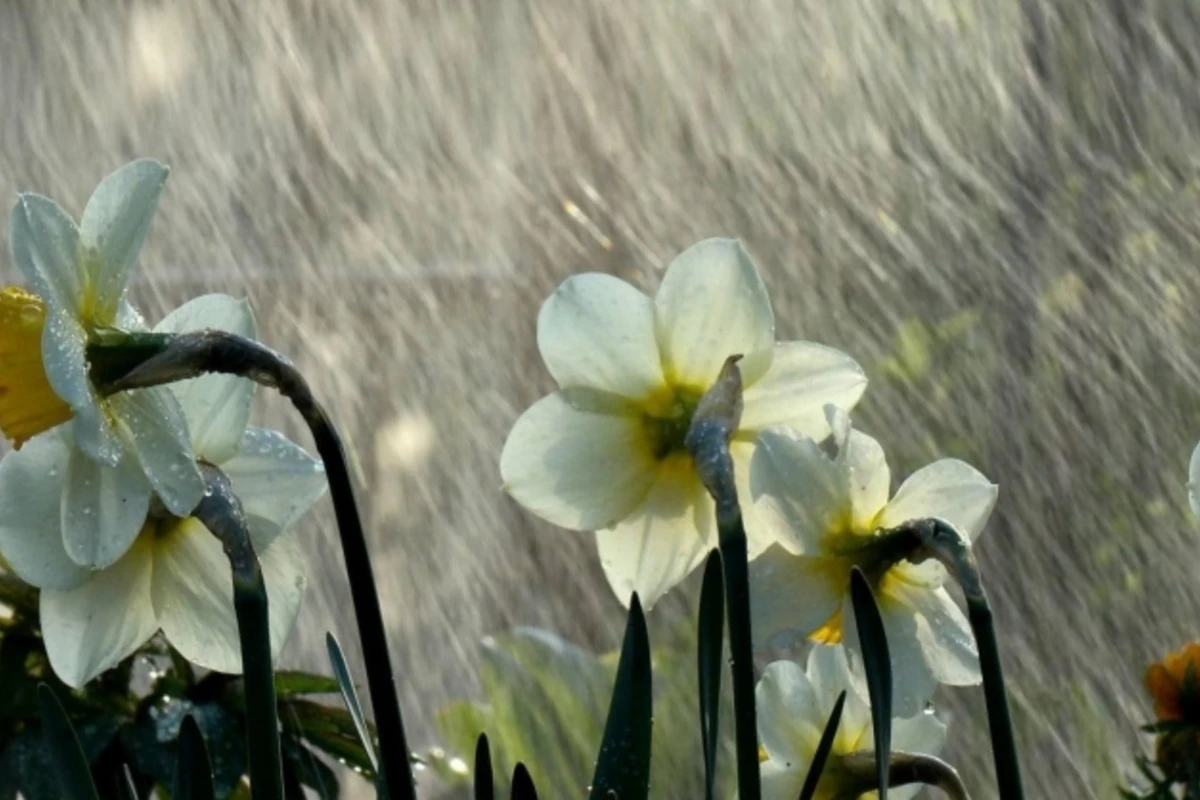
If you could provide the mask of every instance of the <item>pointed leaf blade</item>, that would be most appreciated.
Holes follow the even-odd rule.
[[[514,770],[512,781],[511,796],[511,800],[538,800],[538,795],[531,776],[527,769],[523,763],[518,762]]]
[[[172,800],[213,800],[215,796],[215,788],[210,759],[205,741],[194,716],[188,714],[181,725],[178,743],[178,754],[172,786]]]
[[[893,688],[890,657],[883,623],[874,595],[866,578],[856,566],[851,573],[851,596],[867,680],[874,732],[879,800],[886,800],[887,794],[891,739],[892,696]]]
[[[494,800],[495,795],[493,770],[489,743],[486,733],[481,733],[477,741],[474,765],[474,800]]]
[[[720,550],[713,549],[707,559],[700,596],[697,657],[701,731],[705,771],[705,800],[714,800],[716,788],[716,763],[719,733],[719,710],[721,690],[725,598]]]
[[[79,741],[63,707],[51,688],[45,682],[38,685],[38,702],[44,730],[43,734],[46,746],[55,769],[55,774],[63,797],[69,800],[98,800],[97,791]]]
[[[812,800],[820,783],[820,778],[833,746],[846,699],[847,694],[844,689],[840,694],[831,713],[817,748],[815,752],[798,800]]]

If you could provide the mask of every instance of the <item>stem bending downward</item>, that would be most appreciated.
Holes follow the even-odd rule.
[[[107,358],[93,360],[104,365],[103,374],[92,373],[93,382],[113,392],[164,384],[212,372],[235,374],[275,389],[290,400],[310,428],[319,454],[325,464],[336,515],[367,674],[367,682],[375,716],[379,750],[378,790],[383,800],[416,800],[408,747],[388,649],[385,626],[365,536],[357,506],[341,437],[299,371],[288,359],[257,342],[224,331],[206,330],[177,335],[164,341],[159,351],[130,353],[130,363],[122,363],[119,353],[109,352]]]

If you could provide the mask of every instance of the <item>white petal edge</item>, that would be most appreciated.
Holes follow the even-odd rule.
[[[656,298],[657,337],[668,379],[672,384],[707,389],[715,380],[726,359],[735,354],[747,355],[769,350],[774,343],[774,319],[767,291],[749,254],[738,240],[713,238],[697,243],[675,258],[669,266]]]
[[[917,614],[913,609],[880,593],[878,600],[893,669],[893,717],[909,718],[921,712],[936,690],[938,684],[927,665],[918,634]],[[850,665],[852,682],[861,697],[868,695],[853,605],[848,592],[843,605],[844,645]]]
[[[884,527],[891,527],[920,518],[935,517],[950,523],[970,541],[974,541],[982,531],[996,503],[999,488],[977,470],[964,462],[956,459],[943,459],[917,470],[905,481],[880,515],[879,524]]]
[[[167,166],[151,159],[140,159],[127,164],[105,177],[91,195],[80,220],[79,237],[99,319],[108,323],[114,319],[128,282],[130,274],[147,235],[169,172]]]
[[[72,218],[52,199],[36,194],[20,194],[10,216],[11,247],[18,267],[35,292],[46,300],[52,309],[73,315],[78,315],[80,298],[83,294],[83,276],[78,263],[79,235]]]
[[[640,506],[616,527],[596,533],[601,565],[612,589],[622,604],[628,607],[633,592],[637,591],[642,607],[649,611],[658,600],[689,575],[717,544],[715,517],[712,504],[687,457],[674,455],[660,466],[657,478]]]
[[[247,514],[268,521],[279,531],[289,528],[311,509],[327,490],[328,484],[323,464],[279,432],[250,426],[244,433],[236,456],[220,465],[227,475]]]
[[[69,313],[60,309],[51,309],[42,335],[42,358],[48,381],[57,395],[71,407],[74,417],[71,426],[74,443],[96,461],[111,466],[117,464],[124,453],[124,444],[105,411],[91,384],[86,353],[87,335],[80,323]]]
[[[655,304],[650,298],[626,282],[606,274],[588,273],[567,278],[543,304],[537,321],[537,340],[539,349],[548,369],[561,388],[587,387],[641,400],[666,387],[655,329]]]
[[[828,533],[837,529],[850,507],[848,489],[841,471],[813,440],[783,428],[764,430],[759,436],[750,469],[750,490],[755,506],[756,521],[770,537],[792,552],[816,555],[821,554]]]
[[[865,392],[867,379],[862,369],[851,357],[836,349],[810,342],[798,341],[775,344],[771,367],[761,379],[747,386],[744,395],[744,408],[740,425],[742,430],[757,431],[776,425],[786,426],[817,440],[823,439],[830,432],[824,406],[831,404],[848,411],[854,407]]]
[[[880,512],[889,503],[891,475],[882,446],[873,438],[857,430],[850,430],[837,460],[847,487],[853,512],[853,523],[857,531],[866,532],[872,530],[874,521]]]
[[[79,688],[106,670],[116,665],[143,645],[158,629],[150,599],[152,557],[148,540],[139,540],[121,560],[106,570],[94,573],[88,582],[70,591],[42,590],[40,604],[40,617],[48,656],[55,673],[68,685]]]
[[[59,517],[63,485],[69,451],[56,430],[33,438],[18,451],[9,452],[0,463],[0,554],[19,578],[36,587],[63,590],[76,588],[87,580],[91,573],[73,562],[64,549]]]
[[[249,421],[255,386],[251,380],[234,375],[210,374],[198,378],[173,383],[170,388],[178,399],[186,420],[195,456],[216,464],[224,463],[236,454]],[[247,301],[220,294],[210,294],[193,299],[168,314],[155,328],[156,332],[176,333],[212,329],[233,333],[252,340],[256,338],[256,324],[253,312]]]
[[[78,449],[71,449],[66,466],[60,505],[61,538],[66,554],[79,566],[94,569],[103,569],[111,566],[126,553],[140,532],[147,518],[151,488],[135,456],[128,453],[114,468],[99,464]]]
[[[655,466],[643,422],[636,409],[622,404],[617,397],[584,388],[560,391],[541,399],[523,413],[511,430],[501,453],[500,468],[505,490],[526,509],[552,523],[574,530],[596,530],[614,525],[629,516],[645,497],[656,476]]]
[[[203,497],[205,485],[197,466],[186,421],[175,395],[166,386],[119,393],[109,399],[110,408],[122,425],[127,439],[152,487],[171,513],[179,517],[187,517]]]
[[[764,669],[755,692],[759,738],[771,760],[789,766],[802,765],[806,770],[817,748],[826,722],[822,713],[822,704],[808,676],[799,664],[785,660],[771,663]]]

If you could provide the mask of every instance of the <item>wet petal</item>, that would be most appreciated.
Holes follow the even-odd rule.
[[[609,583],[622,603],[628,605],[632,592],[637,591],[643,607],[647,609],[693,571],[717,544],[714,505],[700,482],[688,457],[680,455],[669,458],[660,465],[657,477],[641,505],[616,527],[597,532],[600,560]]]
[[[202,377],[170,384],[185,415],[195,455],[214,464],[224,463],[236,454],[249,419],[256,385],[251,381],[234,375],[210,374]],[[222,330],[251,339],[256,337],[256,325],[253,313],[247,301],[219,294],[212,294],[196,298],[171,312],[154,329],[159,332],[179,333],[209,329]]]
[[[774,320],[767,291],[750,256],[739,241],[731,239],[709,239],[692,246],[670,264],[655,301],[657,312],[657,336],[666,373],[672,384],[706,389],[713,383],[728,356],[736,354],[746,355],[767,350],[774,344]]]
[[[169,172],[165,165],[150,159],[139,159],[124,166],[107,176],[94,191],[85,208],[80,222],[79,238],[94,297],[96,319],[111,322],[115,317],[131,271],[147,235]]]
[[[755,695],[759,737],[771,760],[785,767],[810,764],[824,729],[825,721],[819,697],[802,667],[791,661],[776,661],[766,667],[756,688]]]
[[[42,334],[42,352],[47,379],[57,395],[71,407],[74,417],[72,428],[74,443],[94,459],[106,465],[115,465],[124,453],[124,445],[103,409],[90,380],[86,355],[87,335],[80,323],[68,312],[58,309],[51,309]]]
[[[157,387],[118,394],[109,399],[110,408],[124,426],[142,469],[154,490],[172,514],[182,517],[189,515],[203,496],[205,486],[196,463],[185,418],[177,400],[168,387]]]
[[[130,548],[122,559],[108,569],[94,573],[88,582],[70,591],[42,590],[40,604],[40,616],[47,653],[56,674],[68,685],[78,688],[133,653],[153,635],[158,627],[150,600],[150,588],[152,568],[149,540],[141,539]]]
[[[39,195],[26,193],[19,195],[10,217],[11,247],[18,267],[35,292],[48,301],[54,311],[77,314],[83,291],[83,277],[78,263],[79,235],[72,218],[53,200]]]
[[[630,515],[646,496],[657,471],[645,426],[638,412],[614,396],[586,389],[571,389],[550,394],[526,410],[512,428],[501,455],[500,468],[505,490],[529,511],[557,525],[576,530],[595,530],[614,525]]]
[[[929,590],[893,583],[888,589],[891,595],[914,610],[917,615],[916,634],[931,673],[939,683],[958,686],[976,685],[982,681],[976,644],[967,618],[944,588]]]
[[[114,468],[99,464],[77,448],[70,448],[60,508],[61,533],[64,550],[76,564],[94,569],[107,568],[123,556],[137,537],[147,518],[151,488],[135,456],[128,453]]]
[[[972,542],[979,535],[987,521],[996,502],[999,488],[977,470],[964,462],[953,459],[943,459],[924,467],[911,475],[901,486],[880,516],[879,525],[890,528],[915,519],[934,517],[948,521]]]
[[[828,721],[840,692],[846,691],[847,695],[835,743],[835,752],[849,752],[860,749],[873,749],[870,735],[872,728],[869,705],[859,695],[852,680],[845,650],[842,646],[817,645],[810,652],[807,663],[806,671],[818,700],[818,715]]]
[[[818,440],[828,435],[829,429],[824,407],[831,404],[848,411],[854,407],[865,391],[867,380],[861,368],[852,358],[838,350],[810,342],[788,342],[775,345],[771,367],[764,376],[745,390],[741,430],[755,432],[774,425],[781,425]]]
[[[748,560],[753,560],[775,542],[773,529],[758,519],[755,505],[750,487],[750,475],[755,447],[754,443],[735,440],[730,443],[730,450],[734,465],[734,474],[738,500],[747,537]]]
[[[655,331],[655,307],[653,301],[628,283],[609,275],[590,273],[570,277],[545,301],[538,318],[537,337],[539,349],[551,374],[562,388],[587,387],[637,399],[644,398],[666,387]]]
[[[917,614],[912,608],[879,592],[877,596],[886,635],[893,673],[893,717],[906,718],[921,712],[936,690],[937,682],[926,663],[918,631],[919,625]],[[860,696],[867,697],[868,693],[862,665],[862,654],[853,607],[848,594],[843,606],[844,628],[844,644],[851,667],[852,680]]]
[[[749,565],[752,620],[752,631],[757,644],[764,645],[777,637],[788,635],[806,637],[821,627],[839,610],[848,585],[849,564],[841,559],[815,558],[794,555],[775,543]]]
[[[851,430],[846,440],[843,453],[839,453],[838,462],[848,489],[853,511],[853,522],[856,530],[868,531],[874,528],[874,520],[888,502],[890,491],[890,472],[882,446],[873,438],[857,430]]]
[[[328,486],[323,464],[309,455],[303,448],[289,440],[281,433],[251,426],[244,433],[238,455],[220,465],[229,478],[247,514],[271,522],[277,531],[285,530],[297,522],[324,494]]]
[[[841,529],[850,509],[848,490],[840,469],[813,440],[784,429],[769,429],[760,434],[750,470],[750,490],[755,502],[757,519],[782,546],[796,553],[821,554],[828,533]]]
[[[75,588],[88,579],[89,573],[69,558],[64,548],[62,530],[59,523],[59,512],[69,450],[55,431],[31,439],[20,451],[9,452],[0,463],[0,553],[17,576],[34,586],[59,590]]]
[[[803,787],[807,772],[807,764],[796,764],[769,760],[762,763],[760,772],[762,800],[796,800]]]

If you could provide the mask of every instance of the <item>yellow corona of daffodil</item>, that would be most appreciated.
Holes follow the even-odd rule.
[[[872,438],[852,428],[844,411],[829,409],[836,455],[831,457],[814,439],[783,428],[763,431],[751,467],[750,482],[759,523],[775,533],[776,542],[749,566],[754,635],[762,644],[782,634],[806,636],[822,644],[844,643],[857,659],[859,648],[849,596],[851,570],[858,566],[874,586],[893,664],[895,712],[905,717],[917,713],[931,697],[938,684],[973,685],[981,680],[976,647],[967,619],[943,587],[946,571],[937,562],[914,564],[888,548],[884,531],[910,521],[927,518],[945,519],[972,542],[982,530],[997,499],[997,487],[963,461],[944,459],[916,471],[890,496],[890,472],[881,446]]]
[[[181,406],[168,387],[159,387],[106,396],[91,382],[88,347],[100,338],[119,341],[123,335],[147,331],[145,323],[126,298],[127,283],[150,226],[169,172],[156,160],[133,161],[105,178],[91,195],[78,224],[51,198],[21,193],[10,216],[12,256],[30,286],[0,290],[0,428],[18,449],[29,439],[62,423],[68,423],[69,457],[62,485],[60,513],[65,550],[80,567],[99,569],[113,564],[135,539],[153,494],[175,515],[186,516],[201,499],[204,489]]]
[[[613,275],[585,274],[568,278],[542,306],[537,325],[538,350],[561,389],[537,402],[518,419],[504,447],[500,464],[505,489],[529,510],[560,527],[596,532],[603,570],[616,594],[626,604],[635,589],[647,608],[692,571],[717,542],[714,509],[683,443],[699,399],[713,385],[727,357],[740,353],[745,406],[731,448],[742,497],[749,497],[745,478],[758,431],[780,423],[817,437],[828,432],[822,409],[826,403],[855,405],[867,383],[860,366],[840,351],[808,342],[775,343],[773,314],[766,289],[748,252],[734,239],[710,239],[693,246],[671,263],[654,300]],[[752,553],[766,547],[751,520],[746,523]]]

